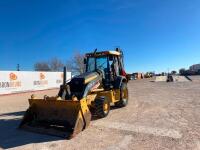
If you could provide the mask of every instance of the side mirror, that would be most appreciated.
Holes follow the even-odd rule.
[[[84,59],[84,64],[88,63],[87,62],[87,59],[85,57]]]

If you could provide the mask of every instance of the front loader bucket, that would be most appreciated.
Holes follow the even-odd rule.
[[[88,108],[87,103],[85,99],[79,101],[65,100],[55,100],[33,99],[29,99],[29,102],[30,106],[26,112],[22,121],[19,127],[27,130],[35,132],[48,134],[66,138],[71,138],[83,130],[89,125],[91,118],[91,114]]]

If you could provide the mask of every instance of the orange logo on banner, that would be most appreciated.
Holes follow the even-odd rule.
[[[9,74],[10,80],[17,80],[17,75],[13,73],[11,73]]]
[[[46,77],[44,73],[40,73],[39,76],[40,80],[33,81],[33,85],[36,86],[48,85],[48,80],[44,80]]]
[[[64,78],[64,76],[62,72],[61,74],[61,78]]]
[[[41,80],[45,79],[45,75],[42,73],[40,73],[40,80]]]

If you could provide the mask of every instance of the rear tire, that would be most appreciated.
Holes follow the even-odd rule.
[[[120,100],[117,102],[115,104],[116,107],[125,107],[128,103],[128,92],[127,83],[122,83],[121,87],[120,88]]]
[[[95,99],[94,103],[95,101],[95,114],[98,116],[96,117],[102,118],[106,117],[109,113],[110,109],[110,101],[104,97],[100,97],[100,98]]]

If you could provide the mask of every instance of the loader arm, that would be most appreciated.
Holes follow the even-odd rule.
[[[92,89],[97,85],[99,85],[100,87],[102,80],[102,75],[101,71],[97,71],[99,72],[87,72],[78,76],[74,77],[69,83],[66,84],[65,82],[63,85],[62,84],[60,90],[58,94],[59,97],[62,97],[62,99],[69,100],[75,97],[79,100],[80,100],[86,97],[91,90]]]

